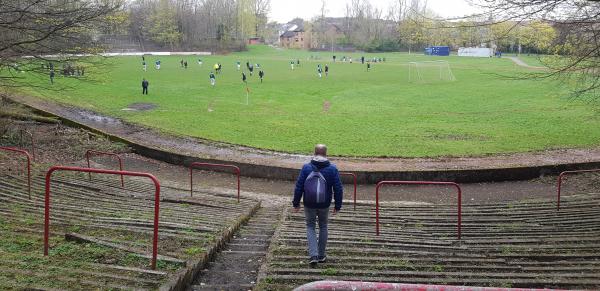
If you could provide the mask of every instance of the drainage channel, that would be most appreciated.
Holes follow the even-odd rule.
[[[206,269],[202,270],[189,290],[200,290],[241,291],[252,290],[255,286],[257,282],[258,271],[265,260],[268,248],[272,237],[276,229],[279,220],[281,216],[281,208],[261,208],[245,225],[241,227],[222,251],[218,253],[213,261],[211,261]]]

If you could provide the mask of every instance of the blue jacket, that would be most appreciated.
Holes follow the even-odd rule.
[[[327,192],[328,197],[324,203],[316,203],[316,204],[304,202],[304,206],[308,208],[317,208],[321,209],[330,207],[332,198],[335,198],[335,209],[340,210],[342,206],[343,194],[343,189],[338,170],[335,165],[326,160],[318,160],[314,159],[309,163],[305,164],[302,169],[298,178],[295,188],[293,203],[293,207],[299,207],[301,199],[304,193],[304,183],[309,174],[313,171],[313,165],[316,166],[324,177],[327,183]]]

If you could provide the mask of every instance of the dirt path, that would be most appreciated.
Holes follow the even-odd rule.
[[[190,290],[216,290],[239,291],[250,290],[254,288],[257,282],[258,272],[265,259],[270,242],[281,215],[281,208],[261,208],[248,222],[247,224],[243,225],[233,238],[209,265],[206,269],[201,272]]]
[[[129,141],[147,148],[156,149],[172,155],[177,155],[176,160],[181,160],[195,157],[245,165],[247,169],[255,166],[264,166],[271,170],[257,171],[259,174],[265,172],[273,177],[284,171],[287,179],[291,178],[292,170],[300,167],[309,157],[305,155],[288,154],[208,141],[196,138],[167,135],[141,126],[129,124],[117,119],[100,115],[96,113],[54,103],[26,96],[12,96],[14,100],[68,119]],[[451,176],[461,177],[474,176],[469,170],[461,174],[456,172],[463,170],[529,168],[534,168],[530,176],[537,175],[541,172],[556,168],[552,165],[591,163],[600,162],[600,148],[570,149],[474,157],[424,158],[335,158],[336,163],[341,170],[362,173],[359,177],[363,178],[371,174],[380,176],[392,173],[398,173],[407,175],[422,172],[426,175],[439,175],[433,172],[446,173]],[[495,177],[488,173],[482,180]],[[519,173],[518,177],[523,177],[523,173]]]
[[[544,70],[548,68],[544,67],[532,66],[523,61],[518,57],[506,57],[510,59],[514,62],[514,63],[522,67],[529,68],[527,69]]]

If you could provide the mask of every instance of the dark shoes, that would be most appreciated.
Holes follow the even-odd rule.
[[[325,256],[315,256],[310,258],[309,263],[311,267],[315,267],[317,264],[318,263],[325,263],[327,261],[327,257]]]

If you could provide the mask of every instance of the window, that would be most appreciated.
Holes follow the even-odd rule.
[[[303,38],[302,38],[299,40],[303,41]]]
[[[300,40],[297,38],[295,38],[295,41],[298,42]]]

